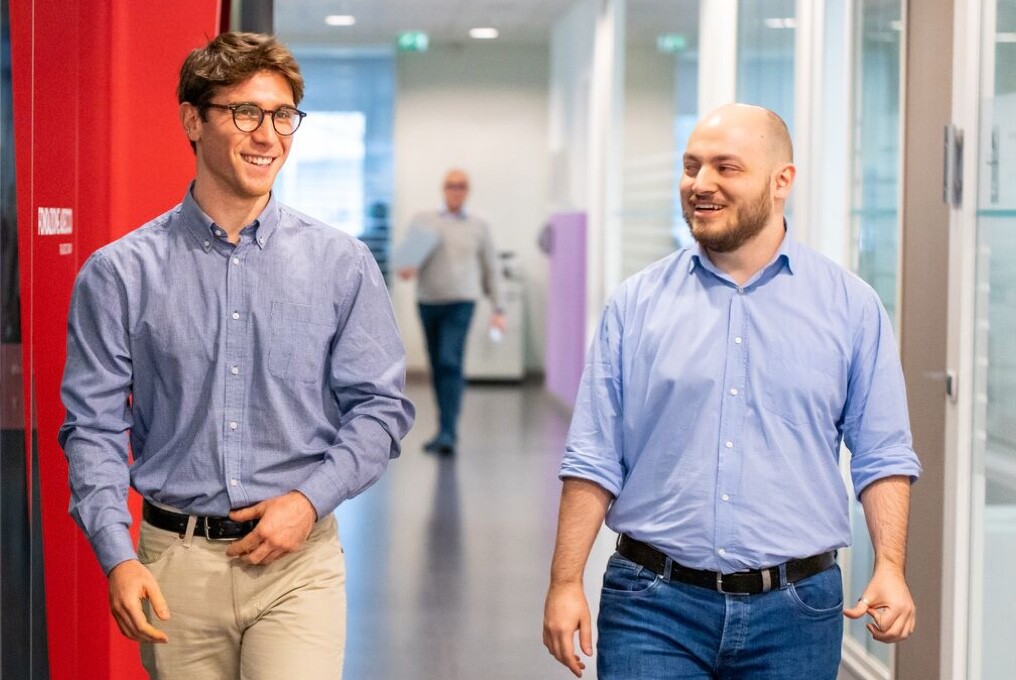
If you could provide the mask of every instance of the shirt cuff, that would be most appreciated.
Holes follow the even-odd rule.
[[[894,476],[907,476],[913,484],[920,476],[922,469],[916,454],[911,448],[904,446],[899,446],[868,453],[862,456],[853,456],[851,463],[851,475],[856,498],[860,500],[862,492],[870,485],[883,478]]]
[[[109,574],[114,567],[125,561],[137,559],[137,555],[129,529],[125,525],[115,524],[104,528],[91,537],[90,541],[94,551],[105,574]]]

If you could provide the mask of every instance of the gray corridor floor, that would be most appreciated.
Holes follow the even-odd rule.
[[[417,408],[417,424],[404,442],[403,452],[375,486],[337,510],[347,563],[348,623],[345,680],[532,680],[574,677],[553,660],[542,645],[542,612],[553,546],[560,486],[556,473],[570,416],[537,386],[472,385],[467,392],[460,427],[460,448],[454,457],[445,458],[423,453],[421,444],[434,434],[436,419],[433,397],[424,383],[412,383],[409,393]],[[605,529],[596,542],[586,576],[586,589],[595,615],[600,578],[614,537]],[[584,678],[595,678],[594,662],[590,658]]]

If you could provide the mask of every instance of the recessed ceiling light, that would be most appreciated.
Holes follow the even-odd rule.
[[[496,39],[499,35],[497,28],[487,27],[479,27],[470,29],[469,36],[475,39]]]
[[[791,29],[796,28],[796,19],[793,17],[788,17],[784,18],[767,18],[763,20],[763,24],[768,28],[781,29]]]
[[[334,26],[353,26],[356,22],[355,16],[350,15],[327,15],[324,20],[327,25]]]

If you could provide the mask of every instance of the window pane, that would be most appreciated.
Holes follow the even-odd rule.
[[[781,115],[793,134],[794,122],[796,5],[795,0],[741,0],[739,4],[738,20],[737,101],[763,106]]]

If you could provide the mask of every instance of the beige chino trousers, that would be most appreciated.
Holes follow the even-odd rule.
[[[318,521],[302,548],[266,566],[252,566],[224,554],[230,542],[210,541],[202,536],[181,535],[142,523],[138,552],[140,561],[151,571],[158,582],[172,615],[167,622],[157,618],[146,601],[146,614],[153,625],[167,633],[168,644],[141,644],[142,662],[151,680],[280,680],[288,677],[303,680],[341,680],[345,643],[345,566],[334,514]]]

